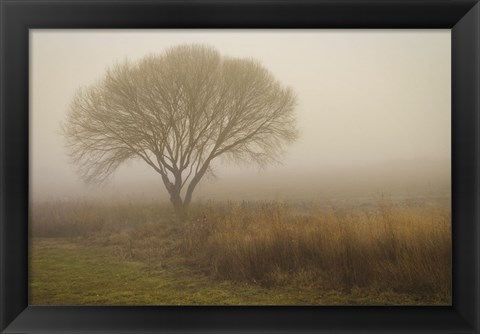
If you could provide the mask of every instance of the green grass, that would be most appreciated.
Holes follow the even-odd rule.
[[[159,266],[124,259],[118,256],[107,247],[103,247],[87,239],[71,238],[36,238],[31,240],[30,267],[30,304],[37,305],[286,305],[304,305],[313,304],[317,305],[376,304],[380,305],[411,304],[434,304],[438,301],[392,292],[354,289],[347,293],[336,291],[323,291],[313,287],[277,287],[267,288],[254,284],[215,280],[184,265],[184,259],[174,257]]]

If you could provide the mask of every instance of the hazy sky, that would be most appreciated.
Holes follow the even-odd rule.
[[[30,35],[30,115],[31,191],[34,198],[66,196],[75,192],[82,194],[101,191],[128,191],[118,184],[134,185],[137,179],[147,183],[158,182],[159,193],[163,192],[159,175],[140,163],[130,163],[118,170],[109,187],[100,190],[85,187],[69,164],[60,130],[60,123],[65,117],[68,107],[77,88],[95,83],[102,77],[108,67],[118,62],[139,59],[150,53],[160,53],[169,47],[185,43],[200,43],[214,46],[224,55],[255,58],[271,71],[280,82],[293,88],[298,96],[297,118],[300,137],[295,144],[288,147],[282,166],[275,166],[260,172],[254,167],[226,165],[221,163],[215,165],[219,180],[242,176],[253,180],[276,172],[290,175],[305,170],[313,171],[325,168],[346,168],[407,161],[449,161],[451,146],[450,128],[451,124],[450,30],[216,30],[117,30],[31,30]]]

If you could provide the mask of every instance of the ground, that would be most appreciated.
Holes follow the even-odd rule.
[[[182,259],[174,257],[169,259],[160,266],[152,266],[143,262],[121,259],[108,247],[101,246],[87,238],[33,238],[31,242],[30,276],[30,304],[37,305],[211,305],[311,305],[349,305],[362,304],[377,305],[414,304],[425,303],[436,304],[438,300],[427,300],[413,296],[391,292],[353,289],[349,292],[329,291],[320,291],[314,287],[264,287],[254,284],[216,280],[184,265]]]

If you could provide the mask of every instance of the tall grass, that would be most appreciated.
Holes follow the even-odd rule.
[[[114,249],[120,257],[160,265],[174,256],[176,265],[186,265],[217,279],[258,284],[265,286],[307,286],[324,290],[340,290],[348,292],[356,288],[381,291],[391,291],[431,297],[449,304],[451,297],[451,211],[449,205],[434,205],[394,204],[382,200],[371,207],[328,206],[312,203],[302,204],[271,202],[206,203],[193,205],[188,220],[182,224],[176,223],[170,204],[142,203],[111,204],[82,202],[64,202],[33,204],[30,211],[32,237],[89,237],[93,241]]]
[[[264,285],[291,284],[312,285],[327,289],[350,290],[355,287],[377,288],[417,294],[437,294],[449,301],[451,290],[451,216],[449,207],[432,207],[394,206],[381,202],[373,209],[311,207],[308,213],[291,204],[271,203],[230,203],[220,208],[214,205],[208,206],[196,214],[196,218],[187,223],[185,235],[185,252],[206,271],[222,279],[257,282]]]

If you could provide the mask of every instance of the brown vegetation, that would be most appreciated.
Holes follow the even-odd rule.
[[[395,207],[382,202],[374,209],[321,208],[311,207],[308,213],[287,204],[269,203],[245,203],[228,205],[220,211],[214,207],[209,207],[205,212],[203,220],[189,223],[186,234],[186,248],[191,256],[218,277],[225,279],[254,281],[266,285],[296,282],[301,284],[316,285],[328,289],[349,289],[356,287],[387,289],[418,294],[435,294],[450,295],[451,276],[450,211],[443,207]]]
[[[413,295],[447,304],[451,303],[451,211],[448,205],[405,204],[396,205],[381,201],[375,205],[363,207],[331,206],[312,204],[290,204],[274,202],[246,202],[197,204],[191,208],[190,219],[182,225],[175,223],[172,209],[146,204],[138,205],[128,204],[113,206],[87,204],[53,205],[33,206],[33,236],[82,235],[113,250],[123,258],[133,259],[159,266],[170,258],[183,259],[178,263],[202,272],[215,279],[257,284],[265,287],[282,286],[307,286],[323,291],[334,290],[348,292],[363,289],[380,293],[391,291]]]

